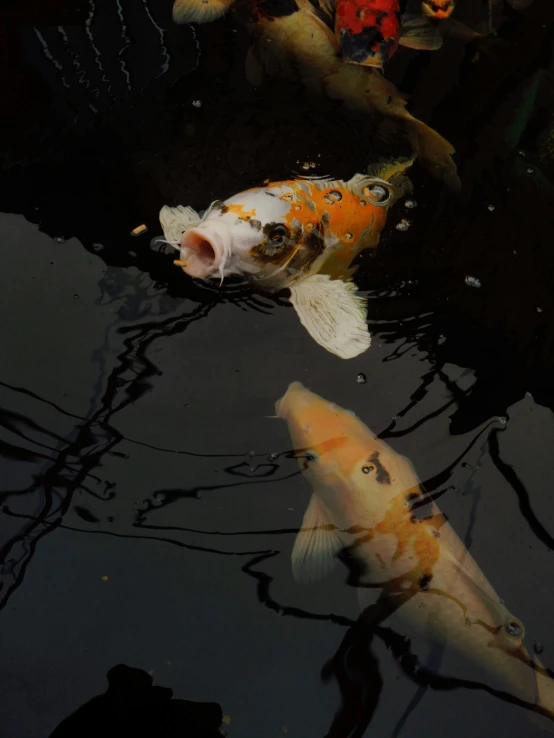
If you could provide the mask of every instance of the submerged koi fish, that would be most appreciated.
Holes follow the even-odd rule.
[[[327,401],[294,382],[276,405],[276,414],[286,420],[294,448],[302,451],[302,468],[314,491],[292,551],[292,567],[295,578],[300,582],[321,579],[329,571],[338,552],[346,547],[362,568],[357,585],[361,606],[367,603],[365,593],[381,589],[382,597],[399,602],[398,614],[419,626],[428,635],[434,635],[453,646],[512,690],[513,695],[554,721],[554,682],[536,657],[532,658],[523,643],[524,627],[507,609],[461,541],[434,504],[430,503],[428,518],[418,517],[417,510],[428,500],[409,461],[380,440],[353,414]],[[535,716],[553,728],[551,722]]]
[[[406,101],[392,83],[386,80],[378,70],[368,65],[371,59],[380,64],[379,52],[366,49],[366,64],[346,63],[341,57],[340,43],[333,29],[333,6],[331,0],[321,0],[322,4],[318,9],[307,0],[283,0],[283,15],[264,15],[262,2],[251,10],[247,24],[253,36],[253,42],[246,59],[246,74],[251,84],[260,85],[266,76],[282,76],[299,79],[301,83],[332,98],[342,100],[350,109],[375,117],[376,114],[394,122],[409,140],[413,150],[433,175],[458,191],[461,186],[452,157],[454,150],[451,144],[430,127],[410,114],[406,109]],[[180,23],[207,21],[219,17],[228,10],[233,0],[176,0],[173,9],[173,19]],[[376,37],[372,43],[390,43]],[[416,29],[414,38],[419,37]]]
[[[442,36],[438,27],[430,22],[424,13],[419,0],[419,7],[412,7],[409,3],[402,15],[402,7],[404,3],[400,0],[334,0],[334,11],[326,0],[313,0],[312,4],[318,7],[323,18],[327,18],[329,27],[334,22],[334,30],[339,43],[340,51],[343,61],[381,68],[392,57],[399,45],[420,50],[436,50],[442,46]]]
[[[166,240],[180,250],[180,258],[174,262],[192,277],[207,279],[217,276],[244,275],[268,290],[290,289],[290,299],[302,323],[316,342],[341,358],[351,358],[367,350],[371,341],[367,326],[365,300],[356,294],[356,285],[350,281],[355,269],[350,268],[355,257],[365,249],[376,248],[390,208],[412,185],[402,173],[411,165],[413,158],[374,166],[368,174],[358,174],[348,181],[309,178],[271,183],[264,187],[250,189],[221,202],[213,203],[201,218],[192,208],[161,208],[160,219]]]

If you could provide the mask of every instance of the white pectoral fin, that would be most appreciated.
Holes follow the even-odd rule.
[[[302,324],[315,341],[330,352],[344,359],[354,358],[368,349],[371,343],[371,337],[368,330],[366,300],[356,293],[358,287],[352,282],[344,282],[340,280],[333,280],[327,275],[316,274],[291,286],[290,300],[296,311]]]
[[[182,234],[186,230],[199,224],[201,219],[197,212],[193,208],[184,206],[170,207],[165,205],[160,209],[159,218],[164,234],[166,240],[171,243],[179,242]]]
[[[323,578],[331,571],[334,564],[336,555],[343,546],[336,528],[331,522],[326,512],[319,502],[317,496],[313,494],[303,519],[302,526],[296,538],[291,556],[293,574],[296,581],[300,583],[313,583]]]

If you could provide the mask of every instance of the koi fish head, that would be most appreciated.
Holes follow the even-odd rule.
[[[398,497],[405,511],[401,514],[409,515],[406,498],[417,484],[417,478],[409,462],[377,438],[372,432],[355,414],[332,403],[311,392],[298,382],[293,382],[285,394],[276,404],[276,414],[287,421],[290,436],[302,469],[316,491],[325,502],[331,517],[344,527],[361,525],[366,528],[377,526],[383,519],[392,500]]]
[[[455,7],[455,0],[424,0],[422,3],[422,11],[427,16],[434,19],[441,20],[449,18]]]
[[[365,0],[339,0],[336,5],[335,24],[335,32],[338,36],[342,55],[347,61],[368,66],[382,67],[391,57],[397,49],[400,36],[400,9],[398,0],[388,0],[384,2],[369,2]]]

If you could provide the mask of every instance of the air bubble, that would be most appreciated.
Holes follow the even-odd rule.
[[[344,239],[348,241],[353,239],[353,234],[349,232],[346,232],[344,235]]]
[[[356,380],[358,384],[365,384],[367,380],[366,375],[363,373],[358,373],[357,378],[357,380]]]
[[[495,210],[495,206],[491,204],[488,205],[488,209],[491,213],[492,212]]]
[[[192,102],[193,107],[198,108],[200,108],[202,105],[202,101],[198,99],[194,100]]]
[[[526,171],[526,173],[530,175],[534,174],[535,171],[534,168],[530,167],[528,167]]]
[[[408,220],[404,219],[402,219],[396,226],[397,231],[405,232],[408,230],[411,224]]]
[[[408,209],[413,209],[417,207],[417,202],[413,200],[407,200],[405,203],[405,207]]]
[[[544,648],[543,644],[537,641],[533,641],[533,648],[536,654],[539,655],[543,652]]]
[[[467,285],[474,288],[480,288],[481,286],[481,281],[476,277],[469,275],[467,275],[464,280],[466,284]]]
[[[506,425],[507,421],[507,418],[503,416],[501,416],[498,418],[498,422],[502,425]]]

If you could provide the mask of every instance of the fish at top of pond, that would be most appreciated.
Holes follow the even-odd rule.
[[[423,0],[421,6],[424,14],[431,18],[439,20],[445,19],[450,17],[455,7],[455,0]]]
[[[413,163],[413,158],[380,162],[371,167],[367,174],[357,174],[348,181],[326,179],[304,178],[271,183],[239,193],[222,202],[213,203],[201,218],[192,208],[164,206],[160,212],[160,220],[166,240],[181,251],[176,264],[192,277],[204,279],[242,274],[267,290],[290,289],[290,299],[303,325],[317,343],[344,360],[358,355],[369,347],[371,340],[367,325],[366,301],[356,294],[356,286],[351,280],[356,268],[351,268],[352,261],[365,249],[376,248],[390,208],[403,194],[411,190],[411,183],[403,173]]]
[[[460,539],[433,502],[424,493],[412,464],[381,440],[355,415],[311,392],[298,382],[293,382],[276,405],[276,414],[287,421],[291,439],[302,469],[314,490],[292,552],[293,575],[298,582],[313,582],[325,576],[330,570],[338,553],[346,548],[361,568],[356,584],[361,607],[367,606],[368,594],[379,587],[385,602],[396,600],[399,616],[407,619],[429,636],[450,644],[508,687],[513,695],[543,715],[534,717],[554,731],[554,682],[538,659],[530,655],[524,644],[524,625],[510,613]],[[421,515],[424,503],[426,518]]]
[[[403,0],[320,0],[314,0],[312,4],[333,29],[338,40],[342,60],[346,62],[381,68],[395,53],[399,45],[421,50],[436,50],[442,46],[443,41],[440,29],[423,14],[421,0],[410,0],[405,7],[406,12],[402,13]]]
[[[388,81],[377,68],[359,63],[346,63],[341,54],[340,42],[334,31],[334,5],[326,3],[317,8],[307,0],[281,0],[277,3],[278,11],[272,11],[262,3],[252,6],[249,0],[246,9],[241,5],[241,12],[246,12],[246,24],[250,30],[253,40],[246,59],[246,76],[253,85],[260,85],[266,77],[286,77],[295,80],[329,98],[342,101],[347,108],[381,122],[385,120],[394,121],[400,135],[407,138],[413,151],[432,174],[452,189],[459,190],[461,185],[453,158],[455,151],[452,145],[436,131],[409,113],[406,107],[406,101],[392,82]],[[196,1],[188,0],[176,0],[173,16],[177,22],[196,22],[217,17],[216,6],[224,13],[231,5],[227,2],[221,5],[219,0]]]

